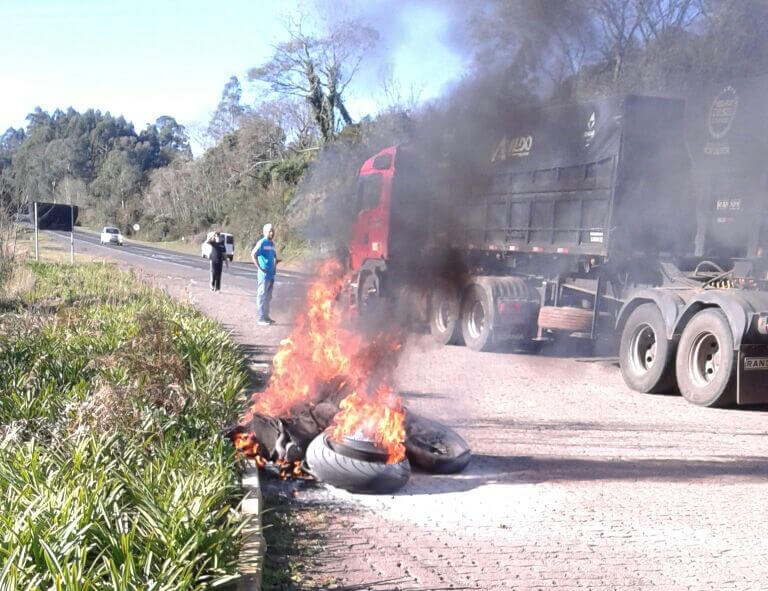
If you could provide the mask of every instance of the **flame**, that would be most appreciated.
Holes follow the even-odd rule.
[[[382,384],[372,398],[368,400],[356,393],[351,394],[340,403],[340,410],[334,418],[335,425],[331,431],[331,438],[339,441],[345,436],[370,440],[377,446],[386,450],[388,455],[387,463],[395,463],[401,461],[405,455],[405,447],[403,443],[405,439],[404,416],[400,398],[396,396],[392,390]]]
[[[276,417],[288,415],[298,405],[318,402],[331,387],[334,393],[352,392],[347,398],[339,403],[340,412],[334,417],[333,437],[360,434],[388,451],[390,463],[404,458],[404,413],[400,399],[386,382],[394,367],[401,347],[399,334],[382,332],[365,338],[354,330],[354,322],[349,309],[337,304],[347,282],[341,264],[332,258],[320,266],[317,279],[310,287],[307,293],[304,312],[298,316],[290,336],[282,341],[273,361],[273,370],[265,391],[251,396],[252,405],[239,422],[246,426],[256,414]]]
[[[233,444],[238,454],[247,458],[254,460],[259,468],[263,468],[267,463],[267,461],[260,452],[258,443],[253,433],[238,433],[233,436]]]

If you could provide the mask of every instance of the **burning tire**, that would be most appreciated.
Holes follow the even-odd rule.
[[[317,479],[326,483],[355,493],[386,494],[397,491],[407,483],[411,472],[410,464],[407,458],[393,464],[386,464],[386,453],[368,444],[357,442],[338,443],[331,440],[325,431],[312,440],[305,454],[305,463],[307,471]]]
[[[666,336],[666,325],[656,304],[648,303],[639,306],[631,313],[622,331],[619,354],[621,373],[626,384],[635,391],[647,393],[667,393],[674,389],[675,384],[674,365],[674,348]]]
[[[406,439],[405,444],[407,457],[411,465],[428,472],[446,474],[459,472],[465,468],[471,459],[471,451],[468,445],[458,433],[434,420],[427,419],[408,410],[405,421]]]
[[[734,342],[728,321],[723,313],[717,308],[707,308],[697,313],[683,330],[678,347],[676,359],[676,370],[678,385],[682,396],[691,403],[706,407],[726,407],[735,403],[735,391],[736,387]]]

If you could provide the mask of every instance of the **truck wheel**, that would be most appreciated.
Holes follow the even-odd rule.
[[[461,344],[461,333],[459,320],[460,304],[457,290],[448,284],[439,286],[431,292],[429,304],[429,320],[430,332],[435,340],[441,345],[456,344]]]
[[[492,298],[482,286],[476,284],[470,287],[463,298],[460,315],[462,334],[465,344],[474,351],[488,351],[493,347],[492,314]]]
[[[360,274],[358,281],[358,305],[361,313],[370,312],[370,306],[374,305],[379,296],[379,278],[374,272],[366,271]]]
[[[565,331],[566,332],[584,332],[591,331],[593,311],[588,309],[574,307],[556,306],[542,306],[539,311],[538,320],[538,326],[545,329]]]
[[[630,315],[621,334],[619,356],[621,374],[627,386],[636,391],[647,393],[669,393],[675,386],[674,370],[674,348],[666,336],[666,327],[658,307],[650,302],[637,307]]]
[[[682,395],[688,402],[705,407],[723,407],[735,404],[735,363],[734,342],[728,321],[723,312],[716,308],[707,308],[697,313],[683,330],[677,351],[676,362],[677,381]]]

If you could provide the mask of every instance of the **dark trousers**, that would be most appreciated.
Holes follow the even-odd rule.
[[[221,287],[221,279],[223,266],[222,262],[217,263],[211,262],[210,269],[210,283],[212,290],[219,291]]]

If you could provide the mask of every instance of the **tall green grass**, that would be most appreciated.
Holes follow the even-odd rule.
[[[222,428],[236,419],[237,398],[247,382],[242,355],[218,325],[111,267],[98,264],[75,266],[32,264],[36,279],[34,288],[24,296],[21,312],[0,317],[0,589],[202,589],[229,583],[236,577],[242,519],[237,509],[239,489],[232,446],[221,435]]]

